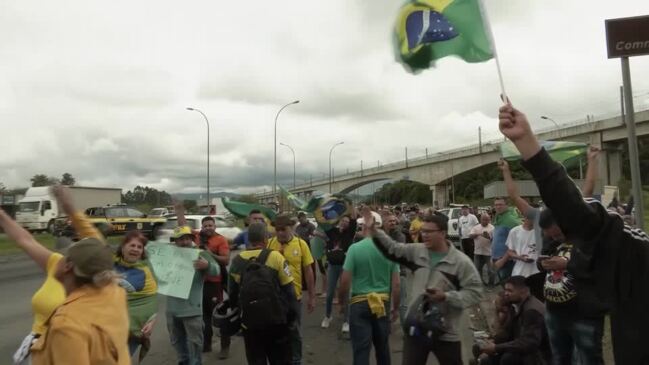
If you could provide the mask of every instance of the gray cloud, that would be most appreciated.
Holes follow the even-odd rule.
[[[434,68],[413,77],[395,62],[390,36],[400,1],[352,2],[341,0],[309,3],[214,3],[190,2],[181,8],[147,0],[130,5],[127,13],[120,3],[98,5],[75,0],[65,6],[29,0],[4,4],[0,13],[0,120],[4,122],[0,139],[0,182],[11,187],[27,186],[30,177],[39,172],[57,176],[70,171],[82,184],[131,188],[141,183],[174,192],[202,191],[205,187],[205,126],[201,116],[183,109],[189,105],[204,110],[211,123],[212,188],[247,192],[270,187],[273,176],[273,119],[280,106],[297,98],[302,101],[282,114],[278,127],[278,140],[292,146],[296,152],[298,184],[312,175],[315,181],[327,174],[329,147],[340,141],[346,142],[333,153],[336,172],[359,169],[361,159],[367,167],[402,159],[406,145],[412,157],[476,143],[478,126],[487,140],[499,137],[495,122],[500,93],[494,62],[470,65],[453,58],[440,60]],[[513,3],[485,2],[494,29],[508,92],[514,103],[526,112],[536,127],[545,126],[539,115],[549,115],[561,123],[593,114],[618,112],[619,61],[606,59],[603,25],[606,18],[646,14],[649,10],[642,2],[623,2],[612,8],[602,0],[579,0],[551,4],[528,0]],[[649,57],[637,57],[631,62],[638,110],[649,106],[649,99],[640,96],[649,92]],[[292,185],[292,156],[286,148],[277,146],[278,181],[284,185]]]

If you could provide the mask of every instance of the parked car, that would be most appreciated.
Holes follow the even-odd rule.
[[[132,207],[121,204],[90,207],[84,211],[90,222],[94,224],[104,235],[115,235],[124,234],[129,231],[134,230],[138,230],[152,238],[157,236],[159,231],[166,222],[166,218],[156,217],[151,217]],[[54,236],[70,236],[74,231],[71,227],[71,220],[67,217],[56,219]]]
[[[149,217],[165,217],[169,216],[173,214],[173,211],[171,211],[167,208],[154,208],[150,210]]]
[[[461,207],[450,207],[448,208],[440,209],[439,212],[445,215],[449,218],[448,223],[448,229],[447,233],[448,235],[448,239],[452,242],[457,246],[461,245],[460,244],[460,240],[459,233],[458,220],[461,214]]]
[[[226,238],[231,243],[237,235],[241,232],[240,228],[235,226],[233,222],[222,217],[218,216],[212,216],[215,220],[216,228],[216,232]],[[168,217],[166,222],[159,231],[157,238],[159,241],[170,242],[174,229],[178,226],[177,217],[174,216]],[[186,223],[196,235],[200,232],[202,226],[201,221],[207,215],[185,215]]]

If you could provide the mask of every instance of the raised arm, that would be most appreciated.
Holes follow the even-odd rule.
[[[587,156],[588,162],[586,177],[582,191],[584,197],[592,197],[596,183],[597,178],[599,173],[598,163],[598,159],[600,148],[596,146],[590,146]]]
[[[90,222],[85,214],[81,211],[76,210],[73,203],[69,188],[61,185],[52,186],[52,192],[61,206],[65,214],[71,218],[73,227],[80,239],[87,238],[96,238],[104,242],[104,237],[96,227]]]
[[[523,157],[523,165],[532,175],[538,187],[544,202],[552,211],[556,221],[568,239],[589,239],[599,234],[605,220],[610,219],[603,209],[599,209],[584,202],[579,190],[567,174],[563,166],[552,160],[547,152],[541,148],[536,138],[532,132],[528,121],[525,115],[509,104],[500,108],[499,127],[502,133],[513,142]]]
[[[518,188],[514,181],[512,177],[510,168],[508,163],[505,159],[501,159],[498,163],[498,168],[502,171],[503,177],[506,187],[507,192],[509,197],[516,207],[523,215],[526,215],[528,211],[531,207],[528,202],[519,195]]]
[[[0,226],[8,237],[12,240],[40,267],[44,270],[46,270],[48,260],[52,253],[51,251],[37,242],[33,236],[10,217],[5,211],[0,208]]]
[[[185,210],[184,206],[182,202],[183,201],[175,201],[174,204],[174,208],[177,219],[177,226],[181,227],[186,225]]]

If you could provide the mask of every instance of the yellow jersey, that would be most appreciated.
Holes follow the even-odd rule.
[[[273,237],[268,243],[267,248],[280,252],[284,257],[288,263],[293,277],[293,283],[297,299],[300,300],[302,296],[302,268],[311,270],[310,265],[315,262],[309,248],[305,242],[296,235],[294,235],[292,239],[287,244],[282,244],[278,241],[277,237]]]

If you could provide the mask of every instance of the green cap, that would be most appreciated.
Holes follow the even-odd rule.
[[[85,238],[71,245],[67,250],[66,259],[70,262],[74,264],[74,272],[78,277],[91,278],[95,275],[104,271],[108,271],[113,269],[114,262],[112,249],[103,242],[95,238]]]

